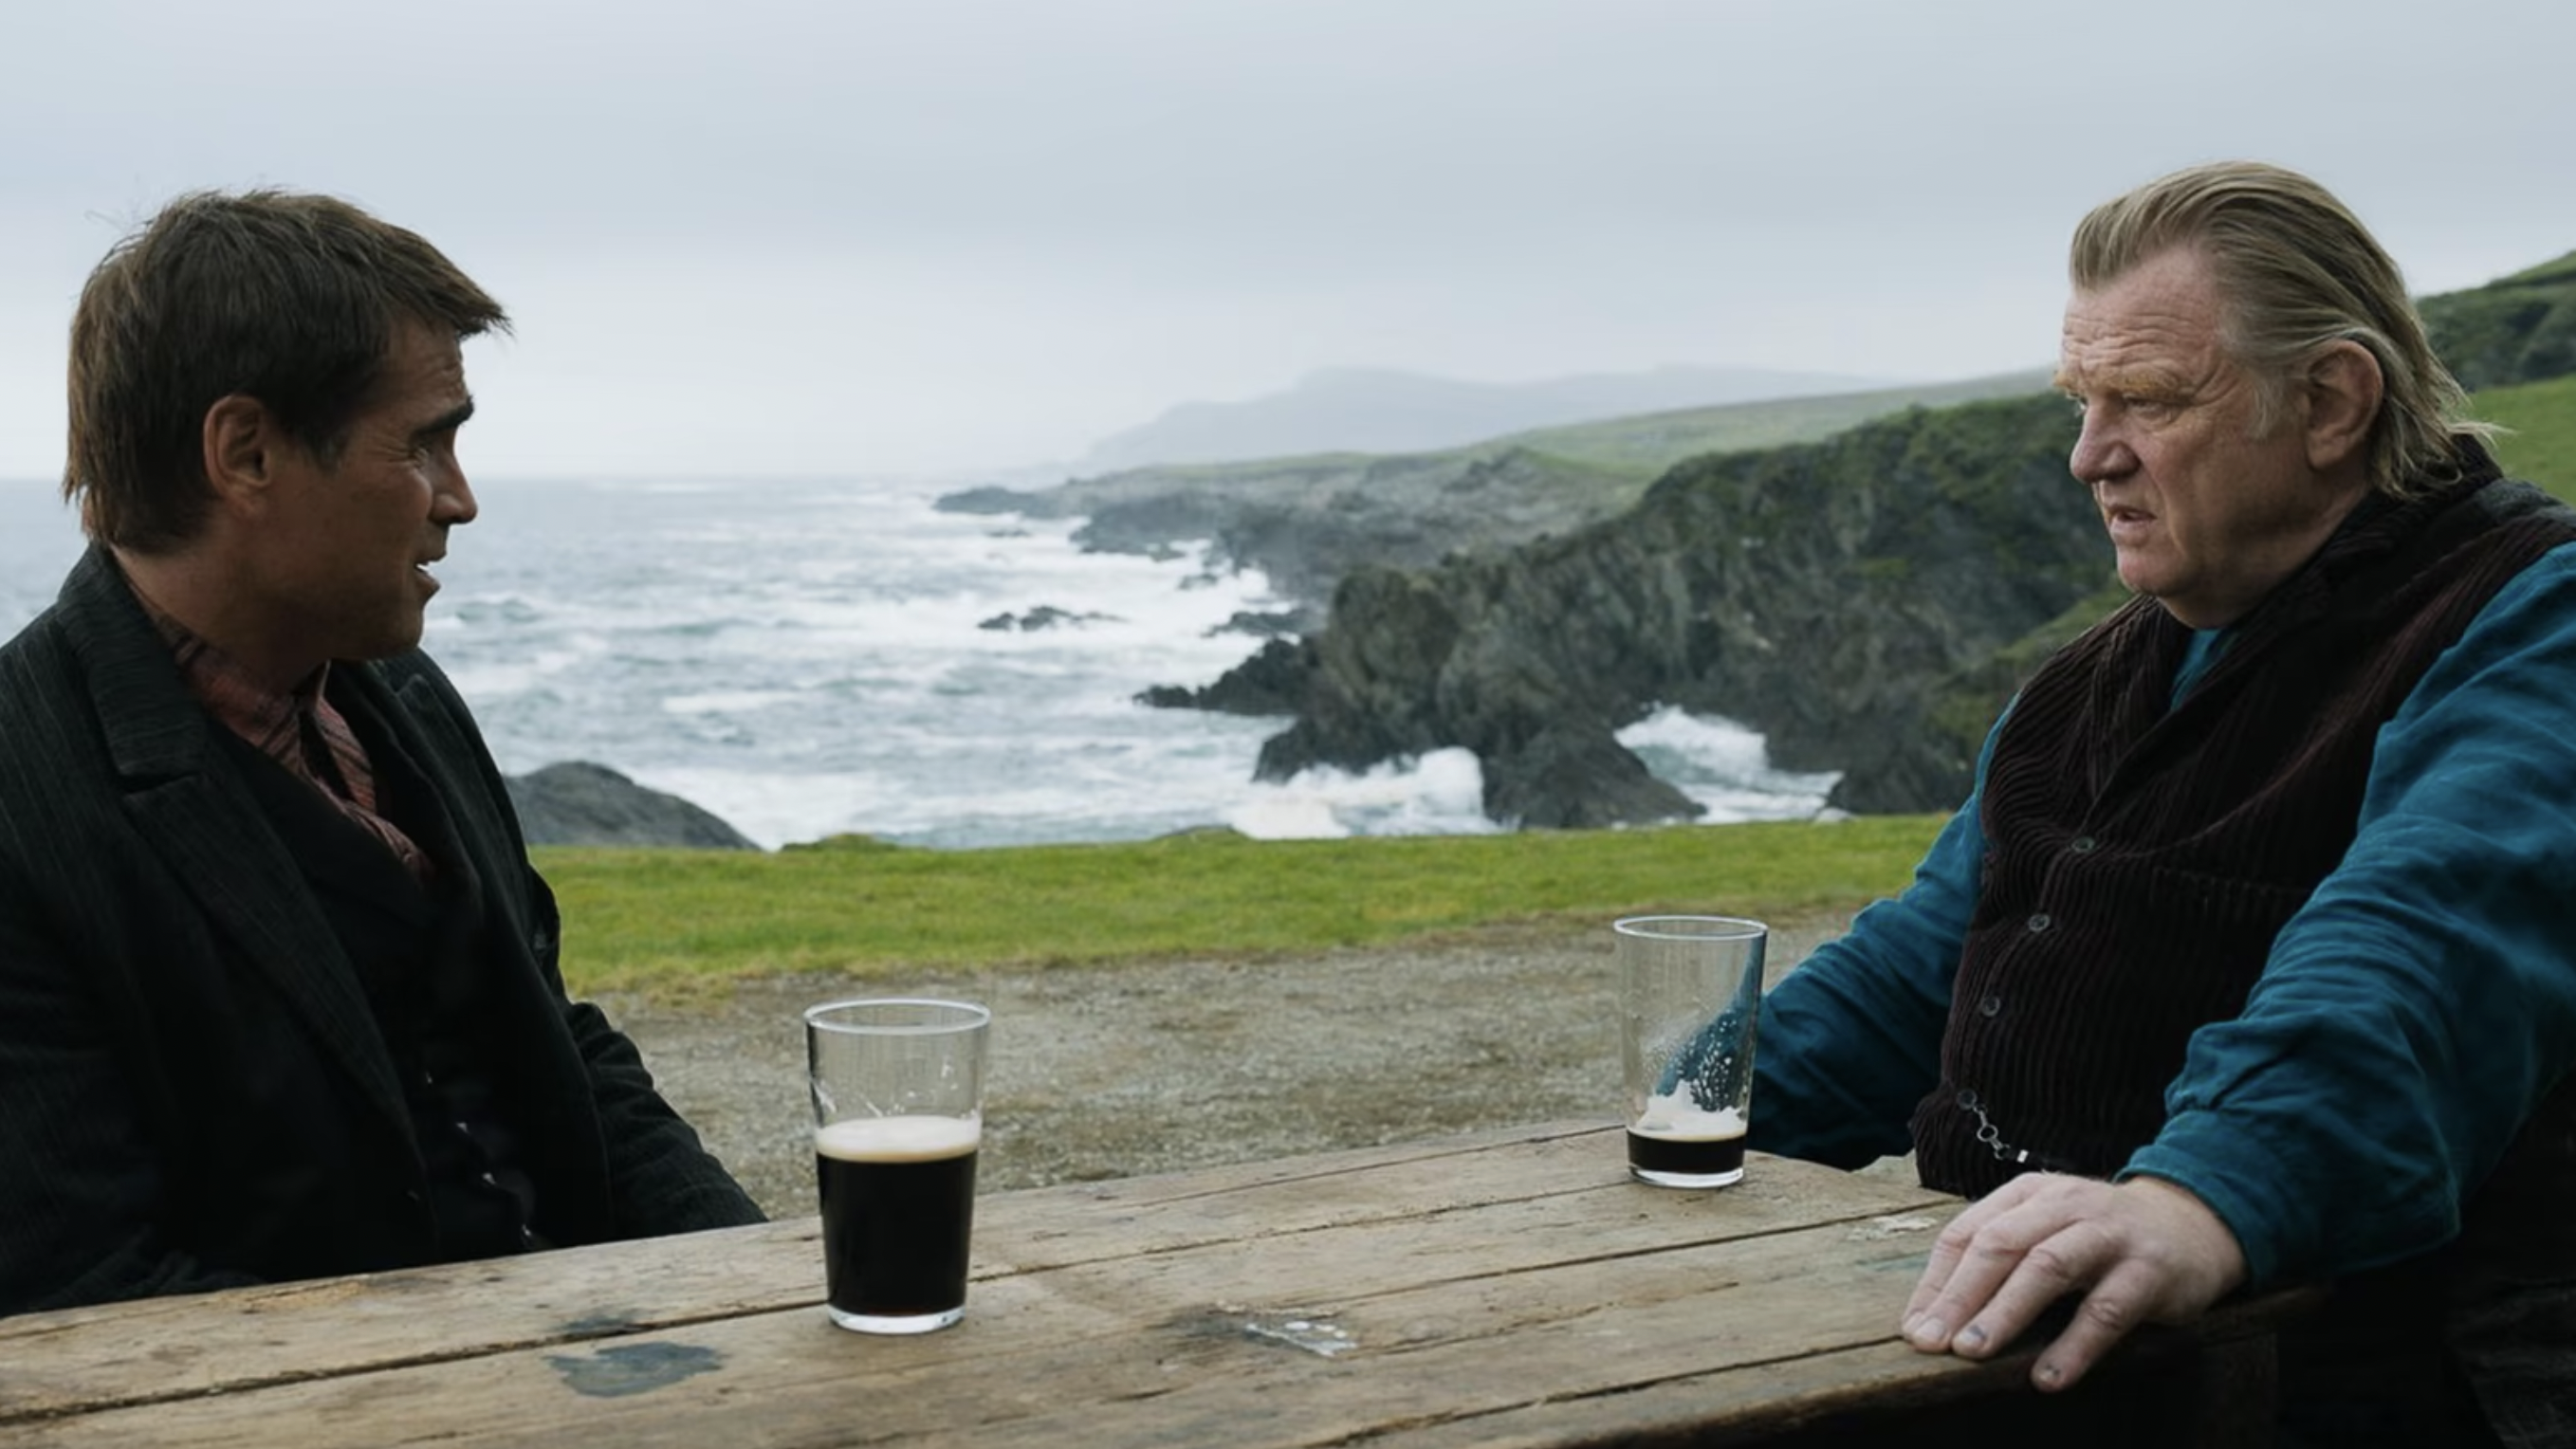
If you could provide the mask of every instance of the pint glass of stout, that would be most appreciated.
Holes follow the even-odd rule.
[[[871,1333],[919,1333],[950,1326],[963,1316],[968,1273],[975,1171],[981,1131],[981,1091],[989,1012],[978,1004],[920,999],[873,999],[822,1004],[805,1012],[829,1315],[842,1328]]]
[[[1631,1174],[1642,1182],[1666,1187],[1715,1189],[1741,1180],[1767,930],[1761,922],[1715,916],[1649,916],[1614,922],[1621,1009],[1621,1042],[1627,1101],[1627,1147]]]

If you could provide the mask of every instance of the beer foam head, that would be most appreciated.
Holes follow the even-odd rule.
[[[1686,1089],[1649,1098],[1646,1109],[1631,1126],[1633,1131],[1676,1140],[1724,1140],[1743,1136],[1748,1128],[1744,1116],[1732,1106],[1710,1111],[1699,1107]]]
[[[816,1129],[815,1146],[820,1155],[849,1161],[876,1162],[928,1161],[965,1155],[978,1149],[980,1142],[980,1116],[958,1117],[918,1115],[844,1119]]]

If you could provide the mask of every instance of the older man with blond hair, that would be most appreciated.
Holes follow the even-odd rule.
[[[1901,1323],[1915,1347],[1982,1358],[2002,1351],[2063,1299],[2075,1308],[2032,1369],[2041,1389],[2070,1386],[2136,1325],[2187,1319],[2234,1291],[2300,1280],[2332,1281],[2337,1304],[2282,1344],[2283,1432],[2294,1443],[2576,1444],[2576,915],[2564,893],[2576,864],[2576,512],[2500,475],[2383,250],[2344,206],[2310,179],[2272,166],[2229,162],[2169,175],[2099,207],[2076,230],[2058,384],[2082,413],[2071,472],[2093,494],[2133,599],[2040,667],[1989,735],[1974,789],[1901,897],[1874,906],[1777,989],[1765,1012],[1754,1145],[1846,1165],[1912,1149],[1926,1184],[1977,1198],[1940,1238]]]

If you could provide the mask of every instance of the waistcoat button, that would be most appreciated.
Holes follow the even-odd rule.
[[[1997,1016],[2002,1009],[2003,1004],[1999,996],[1990,994],[1981,999],[1976,1008],[1981,1016],[1989,1018]]]
[[[2046,913],[2036,913],[2029,917],[2026,923],[2028,930],[2034,933],[2046,932],[2052,926],[2052,918]]]
[[[2069,850],[2077,854],[2088,854],[2094,851],[2097,847],[2098,842],[2092,836],[2086,835],[2077,837],[2070,842]]]

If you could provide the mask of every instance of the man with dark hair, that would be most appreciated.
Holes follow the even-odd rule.
[[[2176,173],[2104,205],[2077,230],[2058,384],[2082,410],[2071,470],[2093,492],[2133,599],[2041,667],[1990,734],[1973,792],[1900,898],[1875,905],[1781,984],[1765,1008],[1752,1145],[1848,1166],[1911,1149],[1926,1184],[1978,1198],[1939,1239],[1901,1325],[1916,1348],[1983,1358],[2001,1351],[2061,1298],[2076,1308],[2032,1369],[2040,1388],[2070,1385],[2138,1323],[2186,1319],[2238,1288],[2331,1279],[2336,1304],[2282,1342],[2283,1420],[2297,1443],[2576,1443],[2576,908],[2576,512],[2499,475],[2384,252],[2315,182],[2274,167],[2230,162]]]
[[[472,410],[460,342],[507,323],[501,307],[424,240],[333,198],[266,192],[186,195],[109,253],[84,288],[72,329],[67,494],[93,540],[54,604],[0,651],[0,1162],[0,1313],[477,1257],[755,1222],[759,1211],[658,1095],[632,1044],[562,988],[553,897],[531,866],[502,782],[460,698],[417,647],[450,529],[476,516],[454,443]]]

